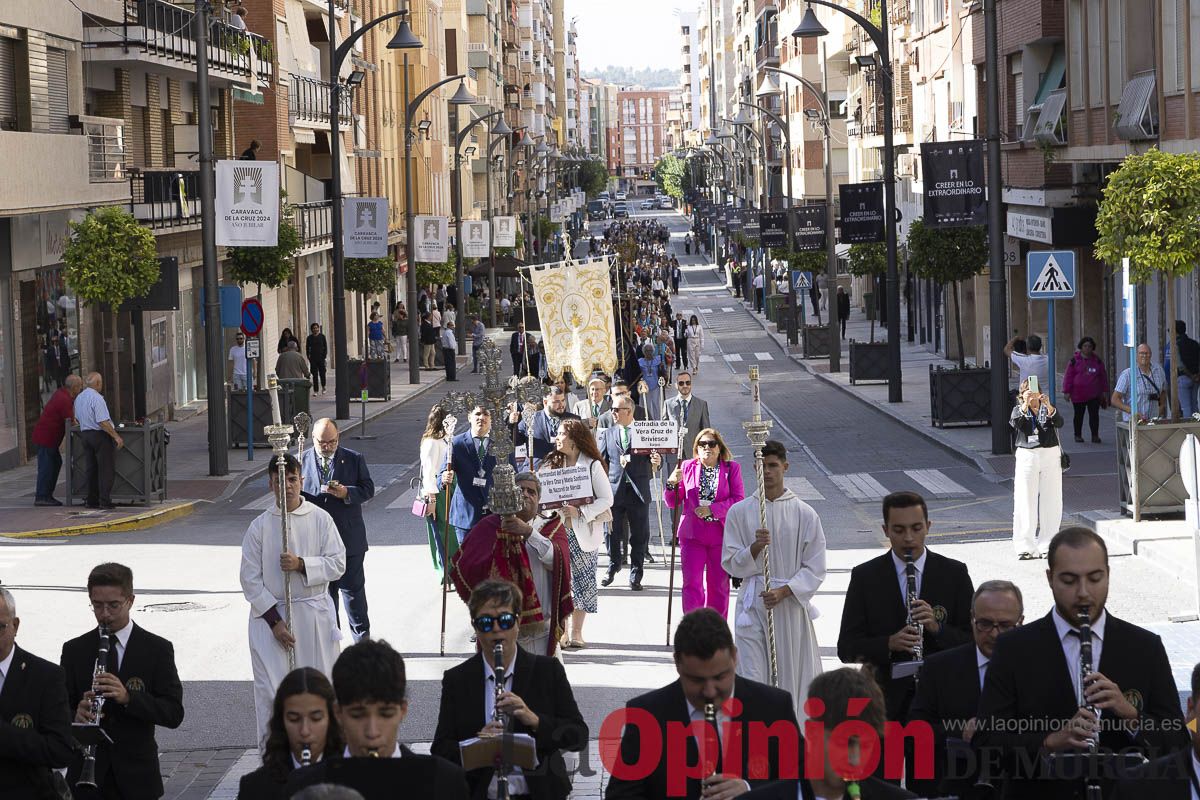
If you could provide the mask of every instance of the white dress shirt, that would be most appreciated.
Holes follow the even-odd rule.
[[[1077,630],[1061,616],[1056,606],[1052,613],[1052,618],[1066,658],[1072,683],[1077,695],[1079,691],[1080,672],[1078,668],[1080,653],[1080,639],[1069,632]],[[1091,626],[1092,638],[1092,670],[1097,672],[1101,658],[1107,615],[1106,609]]]
[[[0,662],[0,692],[2,692],[6,677],[11,668],[15,653],[15,644],[5,659]]]
[[[1200,778],[1200,758],[1198,758],[1194,746],[1191,750],[1192,769],[1191,796],[1192,800],[1200,800],[1200,789],[1197,782]]]
[[[988,665],[990,660],[987,656],[984,655],[980,649],[976,646],[977,658],[977,663],[980,688],[982,689],[984,682]]]
[[[485,722],[490,722],[494,717],[495,681],[495,674],[491,663],[486,655],[483,659],[484,669],[484,684]],[[509,772],[508,785],[510,795],[529,794],[528,784],[520,767],[515,767]],[[513,678],[516,660],[514,656],[512,663],[506,667],[503,690],[512,692]],[[494,774],[489,784],[487,796],[493,800],[498,796],[497,779]]]
[[[907,566],[905,561],[899,557],[892,550],[891,555],[897,575],[903,605],[907,606]],[[916,571],[916,585],[917,597],[921,596],[924,570],[928,552],[926,548],[919,558],[914,559],[914,564]]]
[[[722,752],[722,761],[726,744],[723,738],[721,738],[721,733],[726,730],[726,723],[730,722],[731,718],[725,714],[724,710],[725,702],[717,706],[716,722],[719,747]],[[704,709],[702,705],[699,709],[693,706],[688,701],[689,719],[692,722],[704,722]],[[734,698],[734,692],[731,690],[728,700]],[[748,782],[744,780],[743,781],[749,791],[750,786]]]
[[[117,640],[116,655],[116,666],[118,671],[123,661],[123,659],[132,630],[133,624],[131,619],[123,628],[111,633],[115,634]]]

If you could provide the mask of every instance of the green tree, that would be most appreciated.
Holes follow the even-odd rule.
[[[661,158],[655,165],[655,177],[657,184],[665,193],[674,198],[681,201],[684,195],[685,185],[687,178],[687,161],[669,154]]]
[[[285,205],[278,227],[278,238],[276,246],[256,247],[230,247],[227,251],[226,276],[240,285],[256,285],[256,295],[261,295],[261,287],[274,288],[284,285],[293,274],[295,267],[294,258],[301,248],[303,243],[299,233],[292,221],[290,210]]]
[[[345,289],[359,294],[364,321],[367,319],[367,296],[382,294],[394,288],[396,280],[396,269],[394,261],[385,257],[379,258],[351,258],[345,260]],[[385,315],[385,327],[390,324],[390,315]],[[366,340],[364,335],[364,358]]]
[[[131,213],[120,207],[111,206],[94,209],[82,221],[70,223],[71,236],[64,251],[65,280],[79,298],[89,305],[107,304],[112,310],[112,327],[113,341],[118,341],[118,309],[127,300],[145,296],[160,278],[160,268],[153,234],[138,223]],[[120,374],[119,360],[111,364],[115,379],[119,384]],[[117,396],[115,411],[120,419],[119,392]]]
[[[1130,279],[1137,283],[1146,283],[1158,272],[1166,277],[1166,308],[1175,308],[1174,278],[1191,275],[1200,258],[1200,153],[1165,153],[1153,148],[1145,153],[1126,157],[1119,168],[1109,176],[1099,207],[1096,225],[1099,234],[1095,248],[1096,257],[1116,268],[1126,256],[1130,261]],[[1178,358],[1171,358],[1171,387],[1178,386]],[[1178,392],[1171,391],[1172,418],[1179,418]],[[1167,321],[1173,332],[1173,317]]]
[[[852,244],[848,252],[848,271],[853,275],[859,277],[870,277],[872,282],[873,300],[877,311],[881,306],[877,283],[878,277],[887,271],[887,255],[885,243]],[[878,313],[871,314],[870,342],[874,344],[875,323]]]
[[[417,284],[422,287],[429,287],[439,285],[447,285],[453,283],[456,277],[456,264],[452,253],[445,263],[423,263],[419,262],[415,265]]]
[[[933,280],[942,285],[951,284],[954,297],[954,318],[960,369],[966,367],[962,333],[960,282],[979,274],[988,263],[988,248],[985,229],[981,226],[965,227],[931,228],[919,217],[911,225],[907,240],[911,268],[916,275]]]
[[[585,192],[589,199],[593,198],[606,189],[610,177],[606,166],[602,161],[587,160],[580,164],[578,174],[579,185]]]

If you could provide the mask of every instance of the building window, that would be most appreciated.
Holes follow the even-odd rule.
[[[1068,83],[1071,108],[1080,109],[1084,106],[1083,83],[1083,24],[1082,20],[1083,8],[1083,0],[1068,0]]]
[[[15,50],[16,40],[0,35],[0,130],[17,130],[16,100]]]
[[[1104,39],[1102,31],[1102,0],[1087,0],[1086,10],[1087,18],[1088,87],[1088,102],[1091,107],[1099,107],[1103,102],[1104,48]]]

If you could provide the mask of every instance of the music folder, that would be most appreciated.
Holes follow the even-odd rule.
[[[81,745],[88,746],[98,745],[102,742],[113,743],[111,737],[96,723],[72,723],[72,733],[77,742]]]
[[[510,766],[530,770],[537,769],[538,763],[535,740],[529,734],[519,733],[488,737],[474,737],[460,742],[460,755],[463,768],[467,770],[496,767],[500,760],[502,747],[507,739],[508,745],[507,759]]]
[[[900,679],[915,676],[920,670],[923,665],[923,660],[910,660],[892,664],[891,671],[891,675],[892,679]]]

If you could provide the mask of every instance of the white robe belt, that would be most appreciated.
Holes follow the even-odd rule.
[[[744,580],[741,588],[742,610],[737,616],[735,622],[735,627],[755,627],[759,624],[753,614],[754,609],[763,603],[761,596],[764,584],[762,573],[756,573],[750,577]],[[810,620],[816,619],[819,614],[818,610],[807,602],[800,601],[807,612]],[[777,578],[773,577],[771,581],[771,589],[779,588],[789,584],[789,579]]]
[[[331,641],[335,643],[343,640],[343,634],[338,625],[336,613],[332,599],[328,592],[301,598],[292,597],[292,604],[304,604],[312,607],[324,615],[331,631]],[[275,607],[282,617],[286,617],[285,604],[281,602]]]

